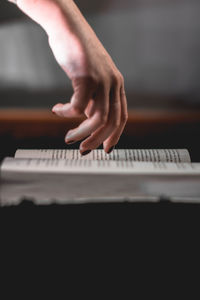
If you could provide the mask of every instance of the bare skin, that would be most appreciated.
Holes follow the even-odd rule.
[[[70,102],[64,104],[59,103],[54,106],[52,111],[59,116],[70,117],[78,117],[85,114],[86,119],[76,128],[69,131],[65,138],[65,143],[70,143],[83,140],[80,146],[80,151],[83,155],[90,150],[95,149],[103,143],[104,149],[109,154],[113,147],[117,144],[122,133],[127,120],[127,104],[123,77],[119,71],[92,29],[72,0],[13,0],[10,2],[15,2],[21,10],[42,26],[49,38],[49,44],[57,61],[71,80],[74,91]]]

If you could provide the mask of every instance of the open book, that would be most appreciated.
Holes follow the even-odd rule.
[[[1,203],[9,202],[5,192],[13,199],[15,198],[11,191],[14,183],[16,197],[16,189],[21,189],[23,197],[42,199],[48,203],[53,201],[60,202],[92,201],[95,199],[106,199],[115,201],[118,199],[132,199],[135,197],[139,199],[156,199],[161,196],[172,197],[188,197],[192,199],[200,199],[200,163],[195,163],[191,162],[189,152],[185,149],[115,149],[112,153],[107,154],[102,150],[94,150],[86,156],[81,156],[78,150],[45,149],[41,150],[30,150],[20,149],[16,151],[14,158],[5,158],[1,166],[1,179],[2,183],[1,194]]]
[[[178,174],[200,174],[200,164],[191,162],[190,156],[188,150],[184,149],[115,149],[111,154],[107,154],[102,150],[94,150],[89,154],[85,156],[81,156],[79,150],[61,150],[57,149],[29,150],[22,149],[16,151],[14,158],[6,158],[3,163],[1,169],[4,175],[12,176],[12,172],[20,174],[37,173],[80,173],[84,174],[86,173],[97,174],[101,173],[106,174],[110,173],[119,174],[166,174],[170,173],[171,175]]]

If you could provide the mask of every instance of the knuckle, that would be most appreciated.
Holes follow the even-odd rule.
[[[112,81],[114,85],[120,85],[121,86],[123,82],[123,78],[122,74],[118,71],[112,74]]]
[[[121,121],[124,123],[126,123],[128,119],[128,112],[127,111],[123,113],[121,117]]]
[[[105,115],[102,115],[100,119],[101,123],[101,125],[103,125],[104,126],[107,122],[107,115],[103,114]]]
[[[111,121],[112,128],[113,127],[119,127],[121,122],[119,118],[113,118]]]
[[[122,74],[120,72],[119,74],[119,78],[121,83],[124,83],[124,78]]]
[[[119,78],[117,73],[113,73],[115,74],[112,74],[111,80],[112,78],[112,83],[117,86],[118,84],[119,86]]]
[[[107,122],[107,114],[105,113],[101,114],[100,114],[98,118],[98,123],[102,126],[104,126]]]
[[[126,98],[126,93],[124,88],[121,88],[120,93],[121,96]]]
[[[82,114],[83,113],[83,109],[78,103],[74,103],[72,106],[73,111],[77,114]]]

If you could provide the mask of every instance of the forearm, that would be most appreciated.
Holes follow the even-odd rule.
[[[16,3],[19,8],[26,14],[40,25],[41,25],[48,35],[49,36],[57,36],[64,31],[73,33],[76,29],[80,22],[83,22],[84,18],[75,4],[73,0],[8,0],[11,2]]]

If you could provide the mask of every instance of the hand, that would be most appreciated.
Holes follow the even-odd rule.
[[[70,143],[85,139],[80,146],[81,153],[97,148],[103,143],[105,151],[108,152],[116,145],[121,135],[127,120],[127,106],[123,78],[110,57],[92,30],[82,17],[78,24],[74,24],[71,34],[66,37],[56,37],[50,40],[50,44],[53,52],[58,62],[62,67],[72,81],[74,92],[70,102],[66,104],[58,104],[53,107],[53,112],[60,116],[69,117],[76,117],[84,114],[87,118],[81,123],[79,127],[69,131],[65,138],[66,143]]]
[[[90,26],[86,21],[73,1],[69,0],[42,0],[34,2],[33,0],[18,0],[19,5],[21,2],[21,8],[34,19],[43,26],[49,37],[49,43],[52,50],[57,61],[71,80],[74,92],[70,102],[65,104],[60,103],[54,106],[52,111],[59,116],[70,117],[77,117],[83,114],[86,118],[78,127],[68,132],[65,138],[66,143],[70,143],[83,140],[80,146],[80,150],[83,155],[90,150],[95,149],[103,143],[105,150],[108,154],[117,143],[122,133],[127,120],[127,104],[123,78],[119,71]],[[36,8],[40,5],[40,9]]]

